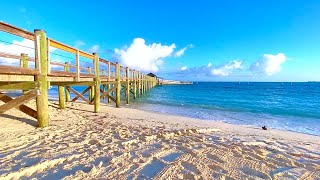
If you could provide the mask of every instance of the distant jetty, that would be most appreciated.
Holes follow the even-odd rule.
[[[184,85],[193,84],[193,82],[191,81],[185,81],[171,80],[167,80],[152,73],[150,73],[146,75],[153,78],[156,78],[158,86],[159,85],[181,85],[186,84]]]
[[[187,85],[189,84],[193,84],[193,82],[191,81],[183,81],[171,80],[167,80],[159,79],[158,82],[159,85],[174,85],[183,84]]]

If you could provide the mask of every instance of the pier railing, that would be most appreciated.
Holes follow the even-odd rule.
[[[34,57],[29,57],[27,53],[15,54],[4,52],[0,48],[0,58],[5,58],[6,63],[1,62],[0,67],[0,101],[5,102],[0,107],[0,114],[4,113],[12,108],[16,108],[28,115],[37,119],[40,127],[44,127],[49,125],[48,99],[48,89],[52,86],[58,86],[59,105],[61,109],[65,109],[65,102],[74,102],[80,99],[90,104],[94,105],[94,112],[100,112],[100,102],[101,98],[105,98],[109,103],[114,102],[116,107],[120,107],[121,94],[123,93],[126,98],[126,103],[129,103],[131,95],[135,99],[157,84],[156,78],[148,76],[140,72],[110,61],[100,58],[96,52],[92,54],[64,44],[55,40],[48,38],[46,32],[42,30],[34,30],[34,33],[26,31],[8,24],[0,22],[0,31],[14,35],[34,42],[34,47],[26,47],[34,49]],[[59,50],[72,56],[67,56],[71,61],[64,62],[58,61],[50,56],[55,54],[51,52],[52,49]],[[7,91],[14,90],[22,90],[24,94],[14,99],[1,90]],[[36,99],[36,110],[35,110],[23,104],[33,99]],[[72,86],[88,86],[83,92],[77,92]],[[19,60],[20,64],[16,64],[12,65],[10,61],[14,59]],[[75,97],[71,99],[70,93],[74,93]],[[87,92],[89,99],[84,96]],[[81,62],[86,62],[87,67]],[[86,59],[86,61],[81,60]]]

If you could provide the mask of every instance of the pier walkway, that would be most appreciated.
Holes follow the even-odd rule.
[[[59,107],[64,110],[66,102],[74,102],[81,99],[87,103],[94,105],[94,112],[99,112],[101,98],[105,98],[109,102],[114,102],[116,107],[120,107],[120,100],[123,93],[128,105],[131,97],[136,98],[157,84],[156,78],[148,76],[138,71],[130,69],[119,64],[100,58],[96,52],[92,54],[72,47],[47,37],[47,33],[42,30],[34,30],[34,32],[29,32],[5,23],[0,22],[0,31],[13,35],[16,37],[34,41],[34,47],[26,47],[34,49],[34,57],[29,57],[27,53],[13,54],[4,51],[6,49],[0,49],[0,57],[6,61],[0,63],[0,101],[4,102],[0,107],[0,115],[13,108],[16,108],[26,114],[38,120],[39,127],[44,127],[49,126],[48,95],[48,91],[51,86],[58,86]],[[73,56],[72,61],[63,62],[51,57],[54,53],[50,49],[55,49]],[[11,97],[5,92],[19,90],[23,92],[21,96],[14,98]],[[36,109],[33,109],[23,104],[33,99],[36,99]],[[83,92],[77,92],[73,86],[83,86],[87,87]],[[91,66],[84,66],[84,58],[86,63],[91,61]],[[75,97],[71,99],[70,93],[75,94]],[[21,61],[17,64],[10,61]],[[84,95],[88,93],[88,98]]]

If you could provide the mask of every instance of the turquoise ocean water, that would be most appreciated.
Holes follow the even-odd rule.
[[[221,121],[234,124],[258,126],[266,126],[270,128],[287,130],[320,136],[320,83],[314,83],[310,82],[302,83],[293,82],[280,83],[236,82],[199,82],[192,85],[176,85],[158,86],[147,92],[142,98],[138,99],[138,108],[146,110],[190,117],[207,120]]]
[[[238,82],[196,82],[192,85],[168,85],[158,86],[148,91],[142,97],[132,101],[131,105],[139,109],[163,113],[183,116],[196,118],[204,120],[221,121],[233,124],[248,125],[260,127],[265,125],[270,128],[293,131],[320,136],[320,83],[312,82],[301,83],[293,82],[280,83]],[[57,97],[56,86],[49,91],[49,95],[52,97]],[[82,91],[85,87],[75,87],[76,90]]]

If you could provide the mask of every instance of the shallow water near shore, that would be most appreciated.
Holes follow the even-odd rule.
[[[318,107],[320,106],[320,83],[308,83],[288,82],[284,83],[278,82],[271,83],[247,82],[196,82],[192,85],[180,85],[158,86],[150,90],[137,100],[137,108],[145,110],[184,116],[200,119],[221,121],[234,124],[258,126],[266,126],[272,128],[297,132],[315,135],[320,135],[320,128],[318,125],[320,121],[320,111]]]
[[[316,82],[226,82],[196,82],[191,85],[169,85],[157,86],[149,90],[139,98],[135,100],[131,99],[130,107],[161,113],[190,117],[198,119],[207,120],[221,121],[232,124],[254,126],[260,127],[265,126],[276,129],[291,131],[320,136],[320,108],[320,83]],[[57,88],[53,87],[49,91],[49,95],[50,99],[57,100]],[[77,86],[73,88],[80,92],[87,87]],[[125,97],[122,97],[122,104],[125,104]],[[70,97],[75,97],[72,93]]]

